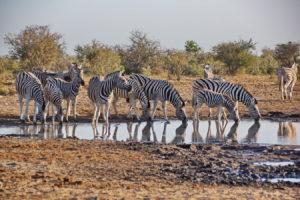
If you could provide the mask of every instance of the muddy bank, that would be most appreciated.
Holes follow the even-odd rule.
[[[90,198],[151,198],[231,198],[235,199],[262,198],[268,199],[273,198],[296,198],[300,196],[299,183],[285,182],[271,183],[263,180],[277,178],[300,178],[300,151],[292,150],[300,146],[274,146],[240,145],[236,144],[228,145],[166,145],[134,143],[128,143],[64,139],[47,140],[3,137],[0,140],[0,198],[7,199],[68,199],[75,198],[79,199]],[[261,165],[255,165],[254,163],[264,161],[289,161],[288,165],[279,166]]]

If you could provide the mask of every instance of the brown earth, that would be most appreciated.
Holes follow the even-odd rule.
[[[240,75],[236,76],[227,76],[223,77],[228,81],[239,84],[246,88],[258,101],[258,105],[263,118],[268,119],[268,118],[277,119],[283,118],[285,119],[290,118],[291,120],[298,121],[300,120],[300,82],[298,81],[295,86],[293,94],[293,100],[291,101],[287,100],[283,101],[280,100],[280,93],[278,89],[277,78],[276,76],[269,76]],[[11,124],[18,124],[19,108],[18,98],[16,94],[9,96],[0,96],[0,125]],[[90,122],[93,114],[93,106],[87,96],[87,85],[81,88],[78,99],[77,112],[79,115],[79,122]],[[191,100],[192,88],[192,83],[197,79],[194,77],[183,76],[181,81],[171,80],[170,81],[179,92],[185,100]],[[111,115],[113,121],[127,120],[126,116],[127,112],[127,106],[124,99],[118,102],[118,109],[120,116],[116,117],[114,111],[111,107]],[[242,118],[250,118],[248,110],[244,105],[239,104],[239,113]],[[171,119],[175,117],[175,110],[172,105],[168,105],[168,115]],[[190,118],[192,114],[192,110],[191,103],[188,103],[186,109],[188,117]],[[207,115],[207,109],[204,105],[201,109],[201,114],[203,120]],[[162,118],[163,114],[160,105],[156,115],[157,118]],[[8,87],[14,87],[13,80],[8,80]],[[32,113],[33,102],[31,101],[30,113]],[[88,83],[89,78],[85,77],[85,82]],[[160,77],[160,79],[168,79],[165,77]]]
[[[299,184],[285,183],[272,184],[260,181],[259,178],[271,178],[277,175],[287,177],[292,174],[300,175],[300,152],[290,150],[297,147],[270,146],[266,147],[257,146],[227,145],[168,145],[129,143],[118,143],[98,141],[63,139],[48,140],[11,138],[3,137],[0,141],[0,199],[298,199],[300,195]],[[293,160],[296,164],[282,167],[260,166],[253,165],[253,161],[264,161],[273,160],[280,161]],[[246,154],[250,152],[256,152],[251,156]]]
[[[214,145],[167,145],[94,141],[70,139],[50,139],[46,140],[36,139],[5,137],[0,138],[0,199],[142,199],[299,199],[300,194],[299,183],[270,183],[261,181],[262,178],[286,177],[284,178],[300,177],[300,151],[293,151],[292,148],[299,148],[299,146],[265,146],[230,144]],[[290,119],[295,121],[300,119],[300,83],[296,84],[293,101],[281,101],[275,76],[242,76],[226,76],[226,80],[241,84],[257,98],[263,118]],[[0,126],[15,125],[20,123],[18,119],[19,107],[16,94],[9,96],[0,96]],[[87,97],[86,86],[80,92],[78,103],[79,122],[89,122],[92,116],[93,108]],[[182,81],[170,80],[185,99],[191,99],[191,86],[195,78],[184,76]],[[252,162],[269,161],[294,161],[295,165],[283,166],[255,166]],[[116,117],[112,109],[112,121],[125,120],[127,107],[120,102],[119,111],[122,117]],[[242,118],[250,118],[246,108],[242,105],[239,110]],[[174,118],[174,110],[170,104],[168,108],[170,117]],[[190,117],[192,109],[189,103],[186,110]],[[202,119],[207,113],[207,108],[202,108]],[[157,115],[160,119],[163,113],[158,109]],[[12,80],[7,85],[13,87]]]

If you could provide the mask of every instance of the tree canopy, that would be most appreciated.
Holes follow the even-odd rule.
[[[35,68],[44,70],[51,67],[51,65],[55,65],[59,57],[63,56],[64,52],[64,43],[62,40],[62,35],[55,33],[51,33],[49,26],[43,26],[33,25],[31,26],[27,26],[18,34],[6,34],[4,39],[6,44],[8,44],[10,49],[9,52],[10,56],[19,60],[22,64],[27,66],[29,70]]]

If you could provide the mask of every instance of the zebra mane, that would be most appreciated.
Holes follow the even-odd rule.
[[[124,75],[124,71],[117,71],[110,73],[105,76],[104,79],[112,78],[113,77],[117,75],[123,76]]]
[[[42,86],[42,84],[40,80],[34,73],[30,72],[24,72],[27,73],[31,78],[32,76],[33,80],[34,78],[38,85],[39,84],[41,88]]]

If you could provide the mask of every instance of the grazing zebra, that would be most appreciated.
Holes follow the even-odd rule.
[[[257,100],[245,89],[242,86],[228,82],[214,81],[210,79],[197,79],[193,84],[193,102],[195,99],[195,94],[200,90],[206,89],[214,91],[219,93],[228,95],[233,101],[237,101],[241,102],[248,107],[248,109],[252,116],[255,120],[259,120],[261,117],[257,104]]]
[[[26,121],[30,121],[30,118],[28,112],[28,107],[30,100],[34,100],[35,101],[33,122],[36,123],[36,119],[37,109],[38,107],[38,114],[41,122],[44,123],[44,116],[45,104],[42,86],[40,81],[39,80],[35,75],[30,72],[20,72],[17,77],[15,82],[16,90],[19,96],[20,110],[20,118],[23,122],[26,115]],[[26,101],[25,115],[23,115],[23,97],[24,99],[25,97]]]
[[[287,91],[289,88],[289,98],[291,101],[293,89],[297,80],[297,74],[298,70],[297,68],[298,64],[294,63],[291,68],[283,67],[278,69],[278,73],[279,89],[281,93],[281,99],[283,100],[287,98]]]
[[[131,93],[124,89],[116,88],[113,91],[113,97],[112,104],[114,108],[116,114],[118,114],[116,106],[116,102],[117,102],[119,98],[125,98],[129,102],[128,117],[131,117],[131,108],[133,107],[135,111],[137,119],[140,120],[140,117],[138,109],[136,105],[137,100],[139,100],[142,106],[143,112],[144,113],[143,115],[147,117],[146,114],[148,115],[149,114],[150,104],[148,99],[146,95],[143,90],[139,87],[138,83],[134,80],[129,78],[126,78],[130,86],[131,84],[132,89]]]
[[[204,68],[204,78],[206,79],[210,79],[214,78],[214,75],[212,70],[212,66],[208,65],[205,65]]]
[[[75,121],[76,119],[76,114],[77,116],[76,109],[76,103],[79,90],[81,84],[82,86],[85,84],[83,79],[81,73],[73,72],[74,76],[71,82],[67,82],[58,78],[53,78],[46,80],[49,82],[55,84],[61,91],[63,96],[64,97],[62,98],[67,100],[67,108],[66,121],[68,121],[68,118],[70,110],[70,100],[72,103],[74,118]]]
[[[153,121],[156,111],[158,102],[161,101],[164,114],[164,118],[167,122],[168,120],[167,116],[167,112],[166,101],[170,101],[173,106],[175,107],[176,111],[176,116],[181,120],[185,121],[186,119],[185,105],[186,103],[182,98],[178,92],[168,81],[162,80],[152,79],[139,74],[135,74],[135,75],[129,77],[135,80],[139,83],[140,87],[142,87],[149,100],[153,100],[154,102],[154,106],[151,118]]]
[[[94,106],[94,113],[93,117],[92,122],[97,124],[102,106],[105,104],[106,108],[104,116],[104,118],[106,122],[106,132],[107,134],[109,110],[111,99],[111,95],[113,91],[116,87],[121,89],[125,89],[128,91],[132,90],[130,85],[129,85],[127,80],[123,77],[122,78],[123,73],[122,71],[118,71],[108,75],[105,80],[101,80],[99,76],[92,77],[89,82],[88,91],[88,95],[91,101],[93,102]]]
[[[194,93],[195,97],[195,100],[193,101],[194,115],[194,119],[198,119],[199,115],[199,109],[204,103],[209,107],[217,107],[218,109],[218,120],[220,121],[221,119],[222,107],[225,107],[232,116],[235,121],[239,121],[238,109],[236,104],[235,103],[228,95],[215,92],[215,91],[204,89],[200,90],[199,90]]]
[[[56,116],[61,124],[63,121],[63,112],[62,107],[63,95],[61,91],[57,85],[53,83],[56,80],[51,80],[54,78],[47,78],[48,81],[44,88],[44,93],[46,104],[46,110],[50,103],[53,104],[52,109],[52,121],[54,124],[55,118],[55,116],[53,110],[53,106],[57,107],[56,108],[57,116]],[[47,112],[45,112],[45,119],[46,121],[46,116]]]

